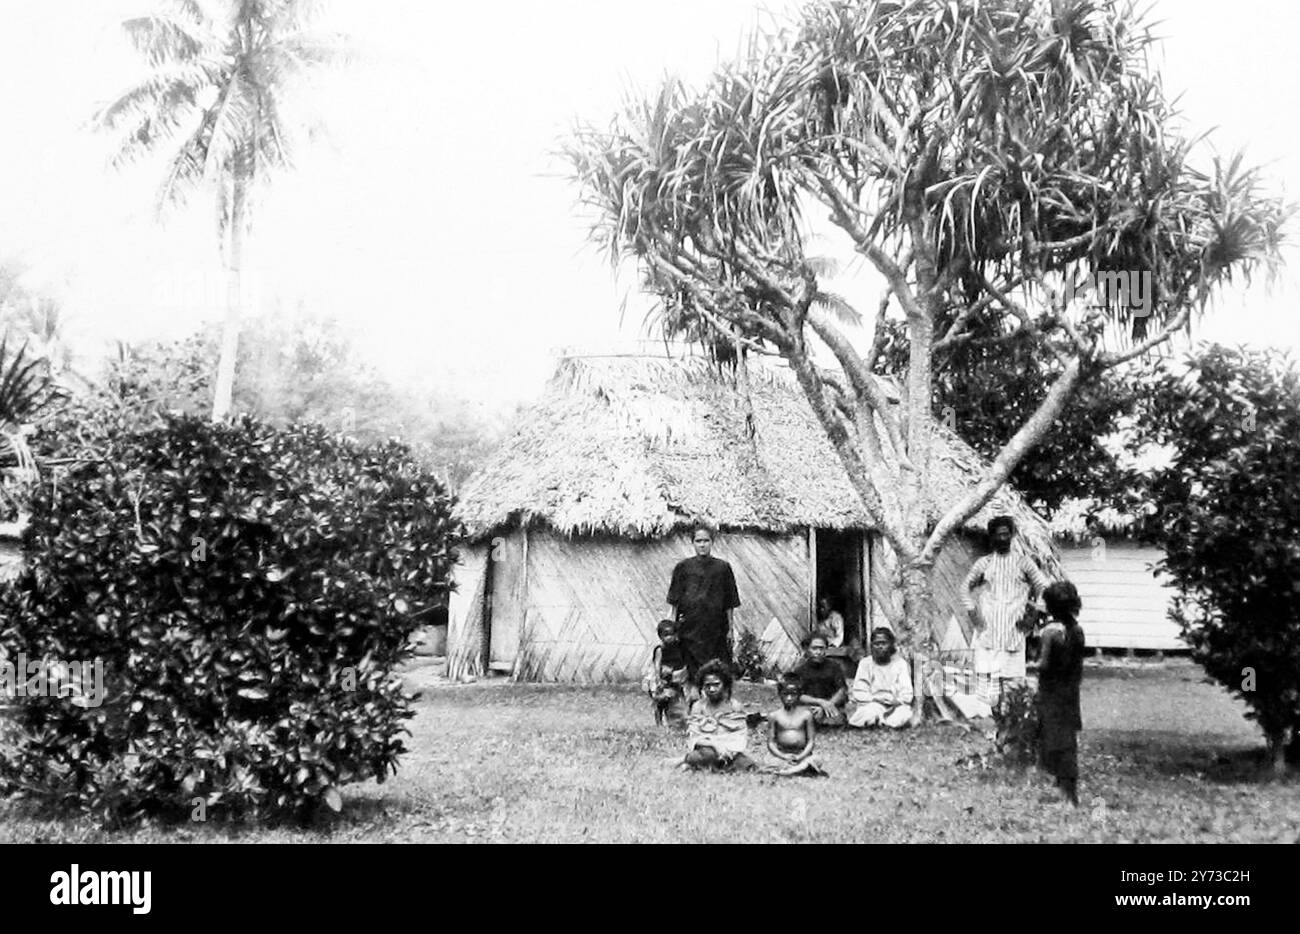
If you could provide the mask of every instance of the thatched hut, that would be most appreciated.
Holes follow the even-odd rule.
[[[733,377],[702,360],[643,357],[564,358],[542,399],[522,416],[514,433],[463,489],[457,511],[469,534],[452,599],[448,639],[449,673],[455,678],[495,669],[529,681],[613,681],[638,677],[655,638],[655,623],[669,612],[665,597],[673,564],[691,554],[691,524],[702,519],[719,528],[713,551],[734,568],[742,602],[734,622],[759,637],[770,665],[783,666],[795,661],[819,594],[831,594],[845,617],[848,637],[859,639],[876,624],[900,619],[902,602],[891,554],[860,502],[819,424],[788,370],[750,365],[748,406]],[[960,650],[969,643],[958,589],[971,562],[983,549],[982,530],[989,517],[1002,511],[1018,517],[1021,546],[1054,574],[1058,569],[1048,529],[1016,493],[1003,489],[942,552],[935,572],[938,603],[946,627],[939,637],[945,649]],[[938,502],[950,501],[974,482],[981,461],[967,445],[941,429],[933,451]]]

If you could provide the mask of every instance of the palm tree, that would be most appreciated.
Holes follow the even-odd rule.
[[[337,40],[306,29],[315,4],[306,0],[167,0],[157,13],[124,21],[125,32],[149,63],[149,74],[95,114],[97,126],[121,134],[113,163],[116,167],[169,146],[168,168],[159,193],[158,210],[182,203],[204,184],[215,187],[219,234],[227,280],[227,306],[215,384],[212,417],[219,420],[230,413],[242,309],[243,254],[254,186],[272,170],[290,166],[289,129],[280,106],[285,86],[293,76],[313,66],[338,60],[343,54]]]

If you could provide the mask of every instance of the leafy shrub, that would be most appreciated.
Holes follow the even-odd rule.
[[[993,710],[996,732],[996,748],[1004,760],[1019,765],[1030,765],[1038,761],[1041,739],[1041,726],[1033,689],[1025,684],[1014,684],[1004,690]]]
[[[1157,508],[1147,521],[1146,534],[1165,551],[1159,566],[1178,590],[1169,614],[1181,627],[1194,659],[1213,678],[1237,695],[1264,732],[1274,771],[1285,772],[1285,745],[1300,733],[1300,565],[1300,372],[1289,358],[1274,351],[1234,350],[1213,344],[1188,357],[1186,373],[1166,372],[1148,385],[1146,440],[1167,444],[1174,453],[1169,465],[1150,477],[1150,495]]]
[[[764,674],[766,659],[759,639],[752,631],[743,630],[738,638],[735,653],[735,665],[737,677],[750,680],[760,680]]]
[[[230,815],[307,813],[322,803],[338,811],[342,785],[372,777],[383,780],[404,752],[403,721],[413,715],[394,668],[411,654],[410,637],[424,615],[446,599],[455,537],[448,495],[396,442],[366,448],[307,425],[278,430],[247,419],[229,426],[178,415],[107,440],[102,459],[82,462],[37,493],[27,540],[28,568],[0,597],[0,642],[10,656],[104,663],[104,703],[90,707],[84,698],[21,696],[15,710],[16,741],[0,762],[0,778],[9,788],[47,803],[77,808],[111,821],[198,807]]]

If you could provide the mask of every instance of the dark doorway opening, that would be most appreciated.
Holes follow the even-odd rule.
[[[845,645],[865,643],[864,622],[866,617],[863,587],[864,556],[863,551],[864,536],[861,532],[824,530],[815,530],[816,576],[816,591],[814,595],[814,608],[816,598],[829,597],[833,608],[843,616],[845,623]]]

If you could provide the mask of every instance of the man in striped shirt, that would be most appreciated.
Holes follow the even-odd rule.
[[[1008,682],[1022,681],[1025,677],[1025,637],[1017,625],[1024,616],[1029,605],[1035,603],[1050,582],[1030,558],[1010,548],[1016,531],[1014,521],[1010,516],[999,516],[990,520],[988,529],[994,552],[975,560],[962,587],[962,598],[974,631],[974,668],[981,687],[990,703],[995,703]],[[982,587],[977,604],[974,592]],[[995,691],[992,683],[994,678],[999,682]]]

